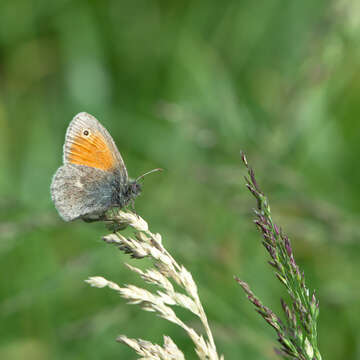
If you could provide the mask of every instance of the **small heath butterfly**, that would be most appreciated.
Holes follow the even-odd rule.
[[[122,208],[132,202],[141,193],[141,187],[138,181],[147,174],[162,169],[154,169],[134,180],[129,180],[127,170],[123,160],[111,136],[95,117],[87,113],[83,112],[76,115],[68,126],[63,149],[63,165],[58,169],[53,177],[51,187],[51,197],[59,214],[63,220],[70,221],[80,218],[86,221],[95,221],[100,219],[108,209],[115,207]]]

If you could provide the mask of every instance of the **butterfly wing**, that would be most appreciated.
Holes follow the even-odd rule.
[[[65,164],[58,169],[53,178],[51,186],[51,196],[57,210],[62,218],[66,221],[71,221],[80,218],[89,218],[92,216],[101,215],[114,205],[114,197],[117,190],[116,185],[118,180],[113,173],[86,166],[69,164]]]
[[[64,155],[63,160],[64,164],[82,165],[110,172],[116,171],[120,176],[120,182],[124,184],[128,182],[128,176],[126,168],[122,158],[111,136],[95,117],[85,112],[83,112],[76,115],[70,123],[66,133],[64,148]]]

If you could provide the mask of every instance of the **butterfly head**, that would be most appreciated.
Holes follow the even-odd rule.
[[[137,197],[141,192],[142,188],[140,183],[137,182],[137,180],[134,180],[129,182],[127,190],[127,194],[128,199],[133,199]]]

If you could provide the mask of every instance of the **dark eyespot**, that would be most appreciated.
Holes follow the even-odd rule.
[[[89,131],[88,130],[84,130],[83,133],[84,136],[88,136],[89,135]]]

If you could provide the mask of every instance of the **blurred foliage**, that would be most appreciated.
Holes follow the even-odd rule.
[[[143,195],[136,201],[136,210],[151,224],[152,230],[162,232],[166,247],[194,274],[220,351],[228,359],[275,359],[273,334],[256,314],[233,279],[234,274],[247,281],[268,307],[280,309],[279,298],[285,295],[271,273],[257,232],[251,222],[252,199],[245,189],[238,151],[245,150],[263,189],[269,195],[274,217],[290,235],[298,264],[304,269],[308,286],[316,289],[320,300],[319,344],[324,360],[360,358],[360,294],[358,278],[360,258],[359,238],[360,184],[359,156],[360,152],[360,4],[356,0],[250,1],[137,1],[1,0],[0,5],[0,263],[2,278],[0,286],[0,359],[7,359],[59,359],[93,359],[136,358],[131,351],[113,340],[121,333],[162,343],[162,334],[171,335],[180,348],[194,358],[190,341],[180,329],[126,304],[111,292],[95,291],[82,282],[89,276],[102,275],[121,284],[137,281],[121,264],[129,259],[101,242],[100,237],[107,232],[101,224],[65,223],[60,220],[50,199],[49,190],[52,175],[61,163],[63,141],[67,125],[76,112],[86,111],[94,115],[109,129],[122,153],[130,174],[134,177],[154,167],[164,167],[166,172],[146,177]]]

